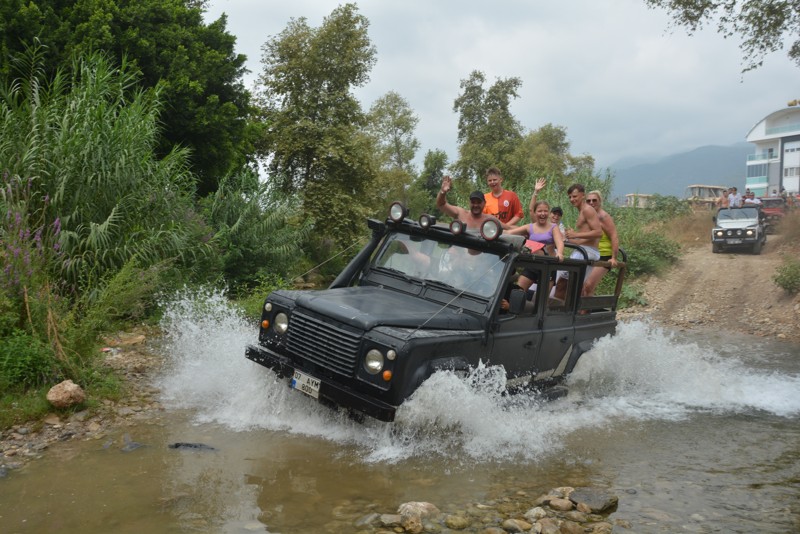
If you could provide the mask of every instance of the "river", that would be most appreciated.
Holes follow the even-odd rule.
[[[0,533],[100,533],[261,532],[265,533],[356,532],[353,521],[369,512],[394,513],[403,501],[430,501],[446,512],[520,492],[537,496],[556,486],[588,486],[605,489],[619,496],[619,506],[609,519],[627,522],[631,528],[616,526],[614,532],[736,532],[784,533],[800,531],[800,346],[722,332],[674,332],[638,320],[619,325],[617,335],[601,339],[583,358],[570,380],[570,395],[550,403],[499,393],[502,381],[491,368],[475,370],[482,378],[480,387],[447,373],[435,375],[400,409],[396,423],[356,422],[339,416],[286,387],[267,370],[243,358],[244,345],[255,338],[255,329],[241,320],[219,295],[205,294],[170,303],[162,326],[171,334],[159,342],[168,367],[156,380],[166,409],[162,417],[120,430],[107,441],[65,442],[51,448],[43,458],[0,480]],[[216,450],[173,449],[170,443],[203,443]],[[126,440],[144,445],[123,453]]]

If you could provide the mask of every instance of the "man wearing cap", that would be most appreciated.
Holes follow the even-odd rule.
[[[521,203],[517,195],[512,191],[504,189],[502,185],[503,178],[499,169],[495,167],[490,167],[486,173],[486,182],[491,191],[484,195],[486,203],[484,208],[484,212],[495,217],[500,220],[504,228],[510,228],[523,218],[524,215]]]
[[[452,180],[450,176],[444,176],[441,188],[436,198],[436,205],[438,209],[447,215],[455,219],[459,219],[465,223],[468,229],[479,230],[482,223],[491,217],[484,212],[486,202],[484,195],[481,191],[474,191],[469,195],[470,205],[469,210],[449,204],[446,200],[446,195],[452,187]]]

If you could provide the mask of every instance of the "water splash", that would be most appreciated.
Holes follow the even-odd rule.
[[[360,425],[291,390],[270,371],[244,358],[245,345],[256,341],[257,327],[243,320],[219,291],[186,292],[167,305],[162,327],[166,333],[162,349],[168,360],[167,370],[158,381],[167,407],[192,410],[198,423],[216,422],[234,430],[266,429],[322,438],[355,447],[367,461],[393,461],[431,455],[501,461],[515,460],[536,461],[561,449],[568,435],[581,429],[605,427],[620,420],[681,419],[697,412],[747,413],[759,410],[783,417],[800,415],[800,376],[755,370],[742,361],[675,338],[659,328],[640,322],[621,324],[616,335],[603,338],[581,360],[570,379],[570,396],[555,402],[541,402],[533,395],[504,396],[504,376],[495,368],[479,367],[466,379],[449,372],[436,373],[399,409],[396,422],[389,424],[369,419]]]

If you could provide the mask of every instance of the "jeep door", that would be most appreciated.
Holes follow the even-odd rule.
[[[578,299],[582,286],[581,267],[577,266],[558,265],[551,268],[557,271],[555,288],[551,295],[542,295],[541,312],[541,318],[542,340],[540,353],[536,363],[540,378],[550,376],[558,376],[562,373],[573,344],[575,335],[574,321]]]
[[[534,284],[525,296],[523,308],[515,313],[511,310],[507,312],[498,309],[491,323],[490,330],[492,345],[490,365],[503,365],[512,386],[517,381],[521,385],[529,380],[535,371],[535,362],[540,350],[542,334],[539,322],[539,303],[537,285]],[[516,261],[501,297],[507,301],[511,300],[511,290],[522,291],[516,284],[518,278],[523,272],[532,279],[541,280],[544,275],[543,267],[532,262]]]

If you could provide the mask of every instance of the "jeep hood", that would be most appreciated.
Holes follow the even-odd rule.
[[[758,225],[758,219],[751,219],[721,220],[718,219],[716,225],[718,228],[729,229],[733,228],[734,229],[741,228],[741,229]]]
[[[302,292],[296,299],[297,306],[364,330],[369,330],[377,326],[390,326],[412,328],[425,324],[425,328],[471,330],[482,329],[481,322],[478,317],[413,296],[380,288],[366,287],[348,287],[308,292]]]

